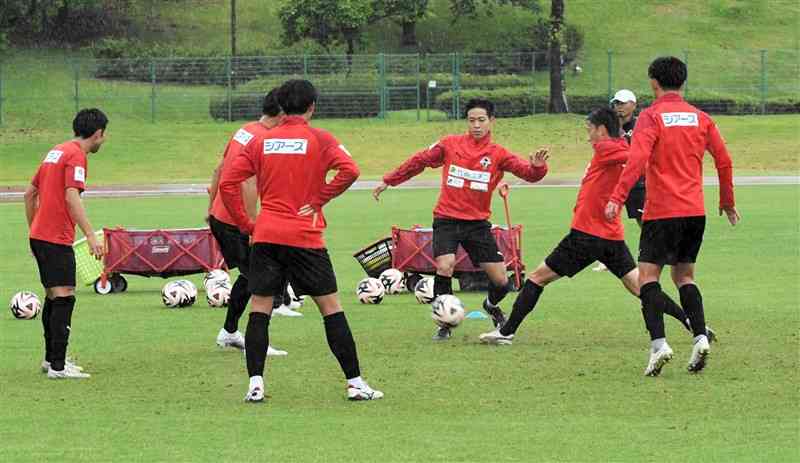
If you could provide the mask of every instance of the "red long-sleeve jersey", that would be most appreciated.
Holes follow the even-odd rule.
[[[491,141],[491,133],[477,141],[470,134],[446,136],[426,149],[418,152],[395,169],[383,177],[383,182],[394,187],[419,174],[427,167],[443,167],[440,195],[433,212],[434,217],[468,220],[487,220],[491,215],[491,195],[507,170],[520,178],[529,182],[535,182],[543,178],[547,172],[547,166],[536,167]]]
[[[731,158],[714,122],[708,115],[686,102],[679,94],[670,92],[655,100],[651,106],[641,113],[638,119],[628,162],[610,200],[618,204],[624,203],[631,188],[638,178],[645,172],[647,192],[643,220],[651,220],[678,217],[705,216],[703,186],[702,159],[707,150],[713,156],[720,183],[720,207],[731,207],[735,205],[733,187]]]
[[[285,117],[279,126],[253,137],[229,167],[223,170],[219,188],[223,203],[242,232],[252,235],[254,242],[269,243],[308,248],[325,248],[323,232],[327,225],[321,208],[335,197],[341,194],[356,180],[360,173],[358,167],[342,144],[326,131],[310,127],[303,117],[294,115]],[[255,174],[261,201],[261,209],[255,223],[251,222],[246,213],[239,187],[240,183]],[[317,217],[298,215],[299,208],[311,204],[317,212]],[[326,173],[331,170],[339,171],[330,182],[326,183]]]
[[[587,168],[577,197],[571,228],[578,230],[591,235],[610,240],[624,240],[624,227],[619,214],[611,223],[605,219],[604,208],[610,197],[613,189],[616,185],[624,168],[624,164],[628,160],[629,148],[628,143],[624,137],[604,139],[593,144],[594,154]]]

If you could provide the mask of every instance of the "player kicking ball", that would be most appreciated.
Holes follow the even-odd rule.
[[[330,133],[310,126],[308,122],[314,113],[317,93],[313,85],[307,80],[289,80],[281,86],[276,96],[285,116],[277,127],[253,137],[223,173],[220,185],[222,200],[241,231],[252,237],[249,284],[252,295],[250,316],[245,336],[247,367],[250,380],[245,402],[260,402],[264,400],[265,388],[263,376],[269,339],[269,326],[273,305],[273,297],[283,293],[287,279],[296,292],[312,297],[322,315],[327,339],[330,349],[338,361],[346,379],[346,392],[348,400],[371,400],[383,398],[383,392],[372,389],[362,378],[355,343],[338,296],[336,276],[326,248],[323,233],[327,224],[321,208],[343,192],[358,178],[359,168],[341,143]],[[261,199],[261,210],[254,224],[246,214],[239,187],[241,182],[255,175]],[[329,183],[326,174],[332,170],[338,171]]]
[[[231,290],[225,321],[216,338],[217,345],[221,347],[232,347],[245,350],[245,340],[238,328],[238,323],[251,297],[248,287],[249,259],[250,251],[249,236],[240,232],[218,193],[220,175],[252,138],[276,126],[280,122],[281,109],[275,96],[276,88],[265,96],[262,107],[262,117],[257,121],[246,124],[237,131],[228,143],[218,166],[212,176],[209,201],[208,218],[209,227],[221,250],[226,264],[229,269],[239,268],[240,272]],[[258,196],[254,177],[243,181],[239,187],[248,215],[252,218],[256,217]],[[268,346],[268,355],[277,356],[287,355],[287,352]]]
[[[433,212],[433,250],[436,267],[434,282],[434,297],[452,293],[452,276],[454,272],[456,251],[459,245],[463,247],[472,262],[485,271],[490,281],[488,296],[483,303],[483,308],[491,317],[496,328],[505,323],[505,316],[499,305],[510,289],[504,260],[491,233],[491,199],[494,191],[506,171],[528,182],[537,182],[546,175],[549,150],[541,148],[526,161],[493,142],[491,134],[495,121],[495,107],[491,101],[484,99],[473,99],[467,102],[465,112],[468,128],[467,134],[447,136],[407,160],[396,169],[383,177],[383,182],[374,189],[373,195],[377,202],[381,193],[389,187],[398,185],[421,173],[427,167],[433,168],[442,167],[442,177],[440,195]],[[451,328],[442,326],[433,337],[436,342],[451,338]]]
[[[515,334],[526,315],[533,311],[545,286],[565,276],[572,277],[596,261],[603,263],[622,283],[632,295],[639,297],[639,274],[633,258],[624,240],[624,228],[619,216],[612,223],[605,219],[601,206],[607,202],[628,158],[628,145],[626,140],[620,136],[619,122],[614,111],[608,108],[599,108],[590,113],[586,121],[586,128],[594,153],[581,183],[570,231],[547,258],[527,278],[514,304],[513,309],[506,323],[494,330],[480,335],[480,341],[488,344],[511,345]],[[666,312],[685,324],[686,316],[678,305],[670,300]]]
[[[30,247],[38,265],[40,280],[46,292],[46,296],[42,313],[42,322],[45,344],[45,358],[40,367],[49,379],[83,379],[91,377],[81,367],[71,362],[66,356],[72,323],[72,316],[75,305],[76,263],[72,246],[75,236],[75,224],[79,226],[86,237],[90,253],[99,260],[104,252],[103,245],[97,240],[82,203],[81,194],[85,188],[87,176],[87,156],[91,153],[97,153],[106,138],[107,116],[98,109],[83,109],[77,113],[73,121],[74,139],[56,146],[48,152],[24,194],[25,209],[30,232]]]

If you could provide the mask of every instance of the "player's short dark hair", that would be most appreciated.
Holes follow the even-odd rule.
[[[105,131],[108,123],[108,118],[102,111],[96,108],[89,109],[83,109],[78,112],[75,117],[72,123],[74,135],[85,139],[90,137],[98,130]]]
[[[669,90],[679,90],[683,85],[687,78],[687,67],[681,60],[673,56],[661,57],[654,60],[650,65],[648,69],[648,74],[649,78],[654,79],[658,82],[662,89]]]
[[[277,98],[277,94],[280,87],[275,87],[266,94],[263,101],[262,110],[262,114],[270,117],[274,117],[280,114],[282,110],[279,104]]]
[[[609,136],[613,138],[618,138],[621,136],[619,119],[616,113],[611,109],[607,107],[600,107],[591,111],[587,117],[587,120],[595,126],[604,126],[608,132]]]
[[[310,81],[301,79],[289,80],[282,84],[277,93],[277,99],[280,106],[286,115],[297,115],[306,113],[312,104],[316,103],[318,96],[316,89]]]
[[[495,106],[490,100],[482,98],[471,98],[467,103],[465,107],[464,116],[465,118],[468,117],[468,112],[472,109],[477,108],[481,108],[485,110],[487,114],[490,118],[495,116]]]

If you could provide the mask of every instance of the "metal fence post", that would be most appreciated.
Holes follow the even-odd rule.
[[[613,50],[609,49],[607,52],[607,58],[608,66],[607,70],[608,76],[608,82],[607,99],[610,99],[613,95]]]
[[[308,81],[308,54],[304,52],[303,57],[303,78]]]
[[[765,49],[760,50],[761,58],[761,110],[762,114],[766,114],[767,86],[767,70],[766,68],[767,50]]]
[[[3,125],[3,103],[4,99],[3,94],[3,64],[1,59],[0,62],[0,127],[4,126]]]
[[[150,65],[151,89],[151,123],[155,123],[156,117],[156,87],[157,83],[156,78],[156,69],[155,60],[151,58]]]
[[[536,114],[536,88],[535,79],[536,67],[535,63],[536,57],[536,52],[532,52],[531,55],[531,114],[534,115]]]
[[[386,116],[386,93],[385,70],[385,58],[383,53],[379,53],[377,57],[378,59],[378,78],[379,110],[379,118],[384,119]]]
[[[79,112],[79,82],[80,62],[76,60],[73,64],[74,78],[74,91],[75,113]]]
[[[684,98],[688,100],[689,98],[689,50],[684,50],[683,55],[684,53],[684,62],[687,68],[687,77],[684,86]]]
[[[417,121],[420,121],[421,117],[421,95],[420,86],[421,80],[420,73],[421,69],[420,60],[420,55],[418,52],[416,55],[416,89],[417,111]]]
[[[225,68],[227,79],[226,93],[227,103],[227,120],[232,122],[232,61],[231,63],[232,58],[229,56],[226,60],[226,64]]]
[[[432,76],[430,70],[430,66],[429,57],[427,53],[423,56],[425,71],[427,75],[425,89],[426,87],[426,97],[427,117],[427,121],[430,122],[431,120],[430,114],[431,104],[431,91],[430,84],[431,86]]]

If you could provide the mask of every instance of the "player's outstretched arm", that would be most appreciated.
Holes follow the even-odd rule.
[[[550,156],[550,150],[547,148],[539,148],[536,152],[530,153],[528,163],[522,158],[510,152],[504,150],[499,166],[501,170],[510,172],[522,179],[531,183],[536,182],[544,178],[548,171],[547,161]]]
[[[406,181],[423,172],[426,167],[436,168],[444,165],[445,153],[445,149],[441,142],[437,142],[428,148],[418,152],[404,162],[398,167],[385,175],[382,180],[388,186],[396,186]]]

